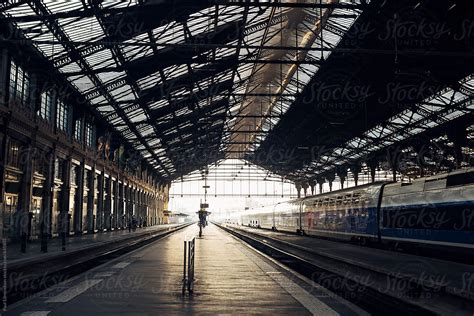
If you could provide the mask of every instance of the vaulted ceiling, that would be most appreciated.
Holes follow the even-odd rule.
[[[473,59],[471,38],[458,38],[462,31],[461,21],[473,13],[459,1],[427,0],[423,1],[339,0],[260,2],[213,0],[160,0],[119,1],[105,0],[71,1],[33,0],[2,5],[2,18],[14,24],[70,82],[123,138],[141,154],[163,179],[171,180],[225,158],[244,158],[275,172],[295,178],[328,171],[332,167],[361,159],[360,152],[369,153],[414,136],[420,131],[406,129],[422,124],[428,129],[452,122],[471,114]],[[392,24],[396,27],[407,21],[443,27],[452,31],[434,34],[426,29],[400,40],[388,33]],[[395,95],[399,86],[418,86],[415,96],[399,101]]]

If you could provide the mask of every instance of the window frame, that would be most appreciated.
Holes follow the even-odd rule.
[[[53,115],[55,106],[55,102],[54,91],[50,90],[48,90],[41,93],[40,100],[40,108],[38,112],[39,117],[40,117],[44,120],[51,123],[53,119]]]
[[[68,104],[62,100],[58,99],[56,103],[56,126],[57,130],[61,131],[67,134],[69,134],[69,122],[70,108]]]
[[[24,104],[22,105],[28,105],[30,101],[30,95],[31,77],[28,71],[27,71],[12,59],[11,58],[10,64],[9,87],[9,93],[10,99],[18,100]]]

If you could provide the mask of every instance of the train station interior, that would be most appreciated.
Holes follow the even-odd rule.
[[[0,275],[1,315],[462,315],[473,316],[474,312],[474,2],[457,0],[0,0]]]

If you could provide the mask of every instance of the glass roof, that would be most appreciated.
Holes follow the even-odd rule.
[[[43,54],[114,128],[165,178],[172,179],[228,156],[239,158],[249,150],[255,150],[290,107],[297,96],[316,73],[361,12],[353,8],[292,7],[283,5],[294,1],[282,1],[281,6],[260,4],[240,5],[222,1],[210,6],[208,1],[174,1],[170,11],[169,1],[120,1],[106,0],[101,2],[36,0],[9,6],[5,14]],[[339,0],[340,4],[361,4],[356,0]],[[186,163],[178,155],[189,157]],[[321,3],[331,4],[332,0],[325,0]],[[314,2],[300,0],[301,4]]]

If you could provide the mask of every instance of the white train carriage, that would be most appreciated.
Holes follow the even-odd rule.
[[[301,233],[328,238],[360,241],[367,239],[385,243],[394,243],[429,245],[440,249],[445,246],[449,248],[474,248],[474,168],[470,168],[415,180],[410,183],[401,183],[379,182],[280,203],[275,205],[248,210],[235,214],[239,219],[230,220],[246,226]]]
[[[272,229],[274,228],[274,210],[277,205],[270,205],[252,209],[250,209],[242,212],[241,215],[242,220],[241,221],[244,226]]]
[[[413,243],[440,246],[474,248],[474,168],[470,168],[415,180],[411,183],[396,183],[390,184],[385,187],[380,209],[380,232],[382,241]]]
[[[356,239],[360,237],[369,238],[377,238],[377,209],[380,202],[380,197],[383,187],[388,182],[378,182],[369,184],[322,194],[306,198],[302,202],[302,226],[298,229],[309,235],[342,239]]]

